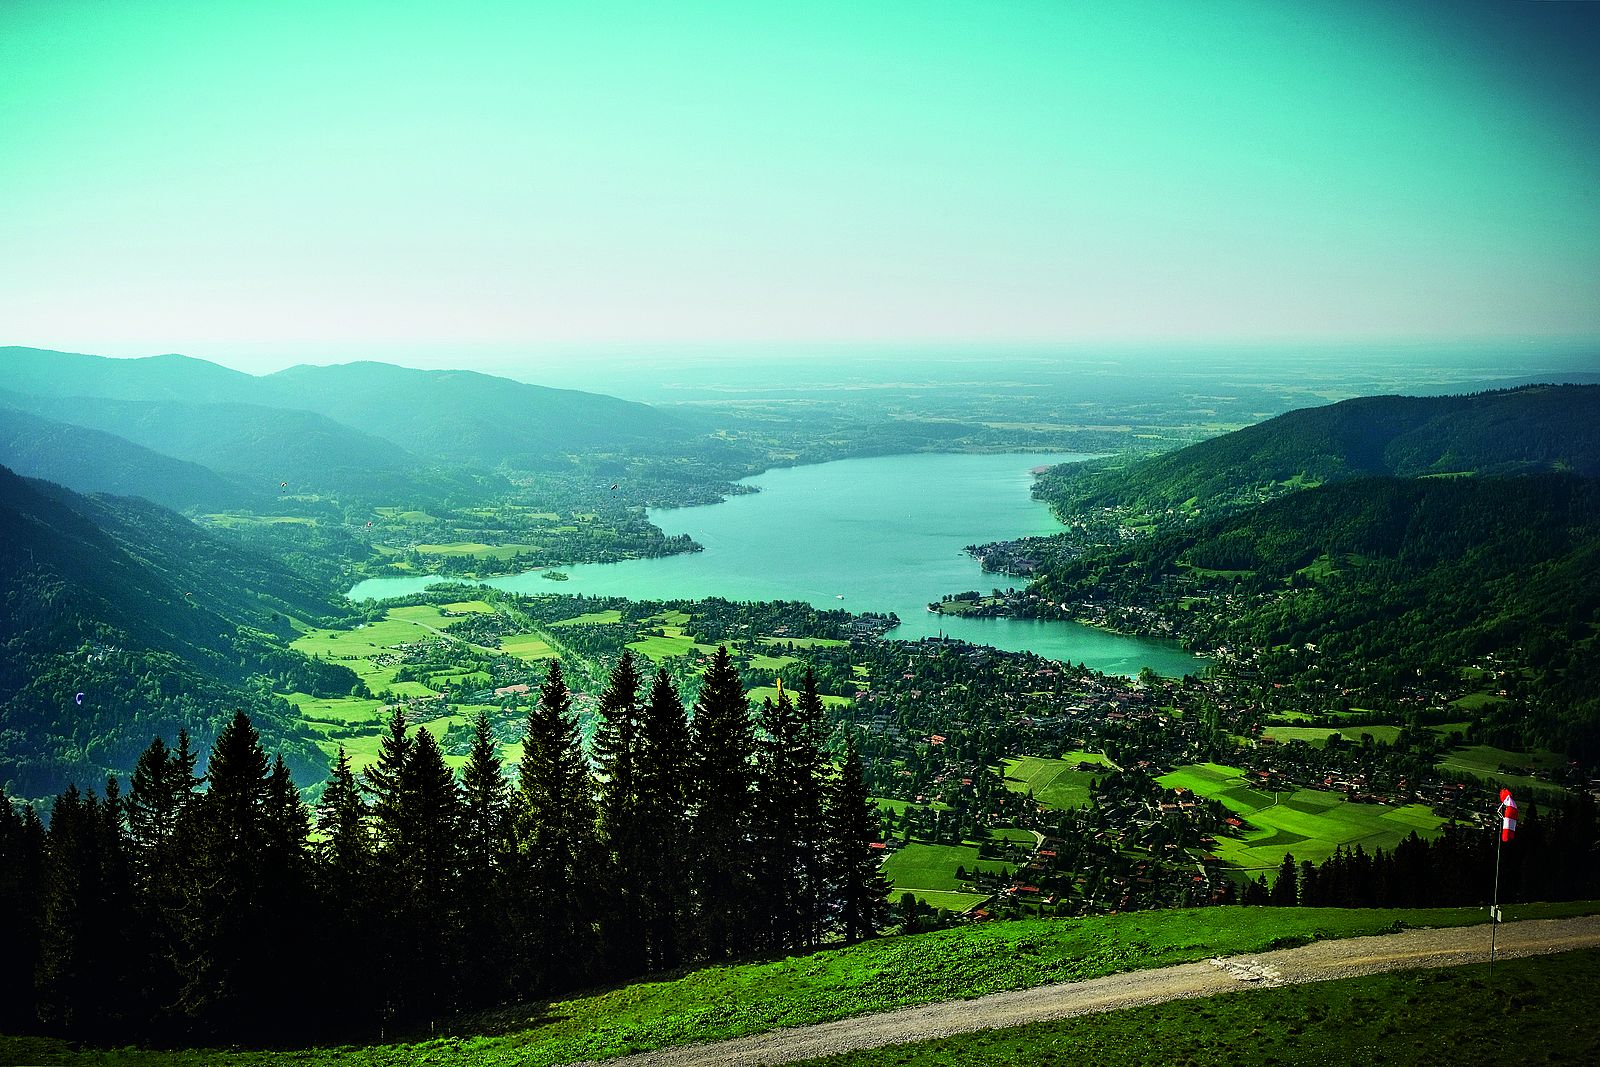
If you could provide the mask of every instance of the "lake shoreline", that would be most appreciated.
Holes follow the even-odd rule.
[[[705,551],[604,564],[569,565],[560,592],[650,600],[722,598],[737,601],[800,601],[819,608],[897,615],[901,623],[889,637],[909,641],[938,636],[1088,665],[1108,673],[1133,676],[1145,665],[1172,677],[1203,669],[1203,662],[1168,640],[1116,634],[1071,621],[931,617],[926,604],[951,590],[979,588],[992,579],[964,549],[975,541],[1049,535],[1062,529],[1045,504],[1032,497],[1033,468],[1086,459],[1078,454],[1041,452],[914,453],[775,468],[748,481],[759,492],[738,494],[719,503],[648,511],[648,518],[671,536],[691,536]],[[439,579],[419,577],[359,582],[348,594],[353,599],[405,595]],[[554,591],[537,570],[486,579],[491,587],[531,595]]]

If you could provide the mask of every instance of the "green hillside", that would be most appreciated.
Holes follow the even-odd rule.
[[[645,447],[652,452],[694,434],[694,429],[655,408],[594,393],[544,387],[469,371],[425,371],[367,362],[325,367],[301,366],[259,377],[183,356],[116,359],[21,348],[0,348],[0,389],[41,399],[29,408],[47,416],[108,430],[169,454],[192,459],[213,430],[223,434],[207,464],[220,469],[269,474],[299,460],[374,472],[414,469],[418,461],[532,469],[550,466],[571,453]],[[264,454],[255,460],[249,448],[253,437]],[[306,441],[304,449],[281,454],[298,439]]]
[[[1401,972],[1274,988],[1250,989],[1197,1001],[1178,1001],[803,1061],[804,1067],[1008,1067],[1019,1064],[1173,1065],[1413,1063],[1592,1064],[1600,1057],[1600,952],[1581,951],[1420,972]]]
[[[1122,548],[1062,563],[1033,587],[1050,600],[1098,599],[1140,603],[1176,621],[1193,646],[1261,649],[1271,677],[1304,678],[1309,669],[1343,684],[1378,688],[1434,672],[1457,673],[1471,661],[1498,653],[1522,668],[1523,701],[1498,705],[1497,715],[1514,718],[1519,742],[1580,754],[1600,753],[1600,704],[1596,700],[1596,632],[1600,622],[1600,480],[1549,476],[1505,479],[1368,479],[1302,491],[1242,513],[1145,538]]]
[[[684,975],[628,985],[549,1002],[529,1002],[453,1021],[444,1037],[413,1036],[408,1043],[287,1050],[78,1050],[60,1041],[0,1038],[0,1051],[43,1063],[180,1064],[228,1063],[250,1065],[283,1062],[385,1065],[421,1062],[540,1067],[732,1037],[904,1007],[1299,944],[1307,941],[1378,934],[1409,926],[1465,926],[1483,921],[1479,908],[1413,910],[1260,908],[1231,908],[1165,911],[1069,920],[1033,920],[973,925],[925,934],[886,938],[778,961],[703,968]],[[1531,918],[1587,914],[1592,905],[1534,905],[1508,909],[1508,917]]]
[[[60,788],[70,779],[94,783],[111,768],[127,769],[153,734],[183,727],[208,740],[214,717],[235,706],[247,706],[310,780],[324,770],[321,756],[293,723],[292,709],[251,680],[258,675],[288,675],[319,690],[348,693],[357,680],[343,668],[314,663],[281,647],[295,632],[290,618],[328,618],[344,610],[317,585],[266,556],[217,539],[171,511],[135,498],[81,496],[51,483],[27,481],[0,467],[0,595],[7,607],[0,615],[0,780],[15,794],[34,797]]]
[[[240,480],[269,500],[283,491],[299,493],[322,488],[369,494],[426,492],[426,485],[417,485],[423,463],[399,446],[311,412],[237,403],[194,404],[171,401],[124,400],[79,396],[55,398],[22,397],[13,393],[11,402],[43,417],[77,426],[104,430],[166,456],[201,464]]]
[[[1418,397],[1388,396],[1356,398],[1331,405],[1288,412],[1259,424],[1142,461],[1113,460],[1057,467],[1039,480],[1036,492],[1064,515],[1102,507],[1122,507],[1149,515],[1248,506],[1295,489],[1354,478],[1384,476],[1506,475],[1558,471],[1600,475],[1600,385],[1537,386],[1462,396]]]
[[[368,362],[323,367],[299,366],[261,378],[261,401],[304,407],[431,457],[492,467],[504,464],[529,470],[549,465],[553,457],[568,453],[643,447],[651,452],[665,451],[694,432],[677,419],[648,406],[594,393],[544,387],[471,371],[426,371]]]
[[[79,492],[139,496],[173,509],[247,507],[271,498],[267,492],[252,493],[245,485],[197,462],[178,459],[104,431],[44,418],[13,408],[0,406],[0,462],[21,475],[57,482]]]
[[[0,388],[40,396],[92,396],[130,400],[171,401],[192,403],[247,402],[251,375],[195,358],[171,354],[131,360],[23,347],[0,347]]]

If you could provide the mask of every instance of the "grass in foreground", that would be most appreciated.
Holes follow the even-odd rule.
[[[295,1050],[158,1052],[133,1049],[76,1049],[67,1042],[0,1038],[0,1063],[79,1064],[194,1067],[205,1065],[329,1064],[386,1066],[418,1063],[539,1067],[740,1035],[916,1005],[1295,944],[1306,941],[1387,932],[1399,926],[1461,926],[1483,921],[1482,909],[1357,910],[1230,907],[1135,913],[1070,920],[1032,920],[998,923],[882,940],[780,961],[703,969],[673,980],[641,983],[567,1000],[531,1003],[458,1021],[455,1030],[477,1036],[449,1037],[409,1044]],[[1600,903],[1507,907],[1510,918],[1541,918],[1594,913]]]
[[[1446,969],[1394,973],[1272,989],[1248,990],[1200,1000],[1169,1003],[805,1061],[808,1067],[1007,1067],[1017,1064],[1375,1064],[1379,1063],[1588,1064],[1600,1062],[1600,951],[1582,951]]]

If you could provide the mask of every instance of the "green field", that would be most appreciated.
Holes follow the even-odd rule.
[[[394,683],[397,666],[381,667],[372,662],[373,658],[396,646],[442,636],[441,631],[456,620],[442,614],[439,607],[430,605],[389,608],[384,619],[363,624],[353,629],[312,629],[300,635],[290,646],[298,651],[349,667],[374,691],[390,689],[402,695],[424,695],[432,691],[417,683]],[[464,611],[481,601],[470,601],[451,606],[453,610]]]
[[[1393,725],[1374,724],[1366,725],[1344,725],[1324,727],[1268,726],[1262,735],[1281,743],[1292,741],[1303,741],[1317,748],[1325,747],[1328,738],[1337,732],[1346,743],[1359,743],[1363,734],[1370,734],[1376,742],[1391,744],[1399,737],[1401,727]]]
[[[552,647],[536,634],[519,634],[502,637],[500,644],[501,650],[510,655],[526,660],[553,658],[556,654]]]
[[[401,507],[378,507],[373,509],[378,514],[391,521],[411,523],[439,522],[438,518],[424,511],[408,510]]]
[[[96,1049],[48,1038],[0,1038],[0,1062],[192,1067],[221,1063],[253,1067],[289,1062],[319,1067],[336,1063],[350,1067],[389,1067],[424,1062],[451,1067],[541,1067],[761,1032],[915,1005],[1248,952],[1311,940],[1374,934],[1409,926],[1461,926],[1482,922],[1482,909],[1371,910],[1220,907],[1066,919],[1039,919],[960,926],[949,930],[878,940],[770,962],[708,967],[669,980],[648,981],[563,1000],[533,1001],[457,1021],[450,1036],[403,1044],[256,1051]],[[1516,906],[1507,910],[1512,920],[1593,913],[1594,904]],[[1352,1001],[1378,1018],[1394,1019],[1385,1002]],[[1015,1063],[1044,1062],[1046,1047]],[[1091,1064],[1096,1058],[1071,1056],[1055,1062]],[[1504,1008],[1485,1012],[1491,1022],[1501,1018]],[[1236,1053],[1240,1046],[1222,1045],[1221,1052]],[[1542,967],[1549,957],[1529,962]]]
[[[1449,753],[1436,765],[1440,770],[1464,772],[1506,788],[1540,789],[1567,793],[1564,786],[1540,778],[1499,770],[1502,765],[1519,768],[1552,770],[1564,767],[1567,759],[1559,754],[1545,750],[1529,752],[1512,751],[1485,745],[1458,748]]]
[[[1226,863],[1248,869],[1277,868],[1286,853],[1317,864],[1332,855],[1337,847],[1361,845],[1368,853],[1380,847],[1390,851],[1414,829],[1421,836],[1433,836],[1445,822],[1422,805],[1391,806],[1348,802],[1342,794],[1305,789],[1277,794],[1259,791],[1246,782],[1239,769],[1210,763],[1183,767],[1156,780],[1167,788],[1188,788],[1199,796],[1216,799],[1247,823],[1242,838],[1219,836],[1213,853]]]
[[[552,624],[556,627],[589,624],[598,624],[603,625],[621,623],[621,611],[616,609],[609,609],[603,611],[583,614],[572,618],[558,621]]]
[[[312,526],[316,525],[316,520],[299,516],[263,515],[232,513],[199,515],[200,522],[229,528],[238,528],[248,526],[271,525],[301,525]]]
[[[715,646],[699,644],[686,634],[681,624],[664,624],[659,627],[659,634],[642,636],[627,646],[654,661],[683,656],[693,653],[710,654],[716,651]]]
[[[765,699],[777,700],[777,688],[773,687],[755,687],[747,691],[747,698],[757,705]],[[830,707],[850,705],[851,701],[849,697],[826,694],[819,694],[823,704]],[[796,693],[793,689],[785,689],[791,700]]]
[[[987,899],[987,894],[964,892],[955,874],[958,866],[970,871],[980,868],[997,872],[1008,865],[996,860],[980,860],[976,846],[959,846],[919,843],[915,842],[904,846],[884,860],[882,870],[892,887],[891,900],[898,900],[903,893],[909,892],[936,908],[963,911]]]
[[[442,605],[441,610],[453,612],[459,614],[478,613],[483,614],[492,613],[495,609],[485,601],[479,600],[471,600]]]
[[[1392,973],[1277,988],[1248,989],[1199,1000],[1173,1002],[802,1061],[808,1067],[1012,1067],[1019,1064],[1217,1065],[1290,1063],[1343,1064],[1373,1063],[1588,1064],[1600,1062],[1600,951],[1581,951],[1445,969]],[[1384,1010],[1388,1005],[1404,1005],[1403,1011]]]
[[[949,810],[949,805],[942,802],[936,802],[920,804],[914,802],[890,798],[869,797],[869,800],[881,809],[894,810],[897,815],[902,815],[908,809],[941,810]]]
[[[413,547],[420,554],[450,557],[467,557],[502,560],[533,551],[536,546],[525,544],[489,544],[473,542],[453,542],[436,544],[418,544]]]
[[[1104,756],[1085,752],[1069,752],[1061,759],[1027,756],[1004,760],[1005,785],[1011,791],[1024,793],[1031,790],[1036,801],[1048,807],[1062,810],[1087,807],[1089,803],[1089,784],[1102,774],[1075,769],[1080,762],[1096,763],[1110,770],[1109,763]]]

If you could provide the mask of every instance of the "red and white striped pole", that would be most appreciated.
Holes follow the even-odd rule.
[[[1491,944],[1490,965],[1494,962],[1497,927],[1500,921],[1500,910],[1498,902],[1498,891],[1501,851],[1503,844],[1511,840],[1517,828],[1517,807],[1510,790],[1502,788],[1500,796],[1500,801],[1497,811],[1501,819],[1501,830],[1496,842],[1496,860],[1494,881],[1493,900],[1490,911],[1491,917]]]

